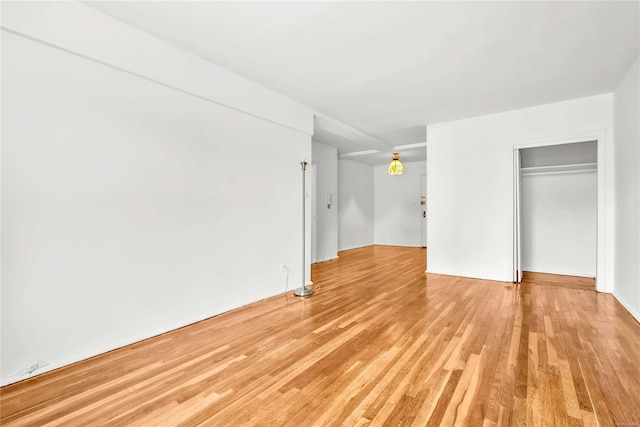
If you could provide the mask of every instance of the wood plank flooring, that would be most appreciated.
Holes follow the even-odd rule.
[[[595,278],[573,276],[544,273],[523,271],[522,280],[524,282],[553,285],[577,288],[587,290],[595,291]]]
[[[425,249],[375,246],[340,253],[340,259],[315,265],[312,272],[317,295],[304,301],[284,294],[215,317],[1,389],[1,425],[23,425],[82,426],[117,425],[164,426],[249,426],[383,425],[408,426],[640,426],[640,326],[610,295],[535,282],[518,284],[425,274]]]

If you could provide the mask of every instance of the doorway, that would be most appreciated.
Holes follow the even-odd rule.
[[[317,186],[317,168],[315,163],[313,163],[309,166],[310,186],[310,194],[308,198],[311,204],[311,249],[310,264],[313,264],[317,262],[317,228],[318,224],[317,217],[317,202],[316,198]]]
[[[587,278],[596,278],[596,289],[598,285],[599,270],[598,255],[602,242],[598,242],[599,228],[599,212],[602,199],[599,189],[600,173],[598,160],[600,148],[597,140],[574,140],[560,142],[518,146],[514,147],[514,283],[523,282],[523,274],[543,276],[548,275],[573,276]]]

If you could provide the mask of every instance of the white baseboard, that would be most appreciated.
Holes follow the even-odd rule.
[[[612,294],[617,301],[640,323],[640,312],[633,307],[618,294],[614,291]]]

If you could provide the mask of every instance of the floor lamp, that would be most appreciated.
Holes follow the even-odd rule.
[[[293,292],[294,296],[303,297],[309,297],[313,295],[314,291],[310,289],[305,286],[305,269],[306,265],[305,248],[305,237],[306,231],[305,226],[306,214],[305,210],[306,188],[305,181],[306,167],[308,163],[305,161],[300,162],[302,169],[302,283],[301,287],[294,290]]]

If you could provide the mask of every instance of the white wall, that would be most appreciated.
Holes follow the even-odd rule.
[[[614,296],[640,321],[640,123],[640,89],[639,84],[640,78],[639,63],[637,59],[614,91],[615,166],[615,184],[616,188],[615,203],[615,235],[616,239],[615,280]]]
[[[612,94],[590,97],[427,126],[427,191],[429,211],[427,218],[428,224],[429,272],[506,281],[512,281],[513,272],[513,147],[526,141],[545,140],[580,134],[603,134],[603,141],[599,141],[598,168],[605,175],[606,186],[597,190],[606,208],[602,215],[602,220],[613,217],[613,161],[611,137],[613,128]],[[613,279],[613,222],[609,220],[598,231],[600,240],[604,242],[604,251],[597,256],[604,274],[599,279],[603,290],[609,290]]]
[[[420,197],[422,193],[422,177],[425,173],[426,162],[404,163],[405,171],[403,175],[388,176],[387,165],[374,167],[374,201],[375,223],[375,243],[382,245],[407,246],[422,247],[421,232],[422,210],[420,204]]]
[[[242,87],[244,96],[256,92],[256,105],[272,103],[265,118],[256,110],[243,113],[244,103],[229,108],[210,98],[217,93],[203,82],[202,96],[192,93],[201,89],[199,78],[212,71],[207,64],[170,45],[141,34],[82,5],[61,3],[3,4],[3,26],[2,55],[2,369],[2,384],[22,379],[14,374],[41,359],[49,363],[47,370],[119,347],[284,291],[285,279],[279,268],[285,262],[290,268],[289,285],[301,282],[301,217],[300,160],[311,158],[311,115],[306,108],[236,78],[221,72],[208,80],[221,87]],[[64,50],[17,35],[15,31],[55,44],[64,43]],[[156,72],[171,76],[172,84],[148,76]],[[163,70],[156,70],[157,63],[165,61]]]
[[[312,160],[316,170],[316,213],[317,217],[315,222],[316,230],[316,242],[314,243],[316,251],[316,262],[319,262],[337,258],[338,246],[338,213],[339,209],[338,184],[338,169],[337,148],[316,141],[312,141]],[[327,202],[327,195],[332,194],[332,204],[329,209]]]
[[[309,134],[313,134],[313,114],[309,109],[274,91],[216,65],[145,32],[137,29],[78,2],[53,1],[49,2],[2,2],[2,27],[11,31],[28,36],[127,71],[179,89],[211,101]]]
[[[525,271],[592,277],[596,276],[597,186],[597,173],[593,171],[562,173],[550,173],[524,175],[521,181],[522,195],[521,199],[522,217],[522,266]]]
[[[340,251],[374,244],[374,167],[349,160],[338,160],[338,190],[339,198],[338,245]]]

